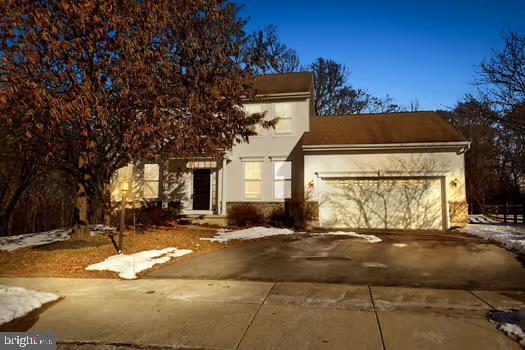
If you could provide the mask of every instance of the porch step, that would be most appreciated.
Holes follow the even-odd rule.
[[[195,214],[182,214],[177,218],[177,223],[183,225],[205,225],[223,227],[227,226],[227,217],[219,215]]]

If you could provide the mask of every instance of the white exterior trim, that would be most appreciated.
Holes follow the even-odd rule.
[[[245,101],[254,102],[258,102],[259,100],[257,99],[268,100],[276,99],[293,98],[310,98],[311,95],[309,91],[308,91],[303,92],[282,93],[268,94],[256,94],[256,99],[248,98],[245,96],[240,97]]]
[[[238,158],[241,159],[242,162],[250,162],[265,161],[263,160],[267,157],[263,156],[242,156]]]
[[[321,172],[315,172],[318,178],[335,178],[354,177],[371,178],[378,177],[376,178],[404,177],[442,177],[447,175],[448,171],[440,170],[435,171],[431,171],[427,172],[423,171],[360,171],[343,171]]]
[[[289,158],[287,157],[289,156],[283,155],[279,156],[269,156],[269,158],[272,162],[279,161],[285,161]]]
[[[302,145],[304,152],[313,151],[353,151],[376,150],[391,150],[424,149],[458,149],[462,152],[466,151],[470,146],[470,141],[460,141],[456,142],[440,142],[418,143],[399,143],[377,144],[346,144],[324,145]]]
[[[197,210],[187,209],[183,209],[182,212],[182,214],[193,215],[191,214],[198,215],[212,215],[214,214],[212,210]]]
[[[220,170],[219,169],[220,182],[219,186],[220,190],[220,206],[218,209],[218,213],[221,215],[226,215],[227,199],[227,190],[226,186],[227,182],[225,180],[227,177],[227,162],[225,158],[222,161],[222,166]]]

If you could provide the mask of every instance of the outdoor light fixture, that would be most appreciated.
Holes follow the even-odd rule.
[[[123,181],[125,182],[122,182],[121,187],[121,192],[125,193],[124,194],[128,192],[129,190],[129,183],[127,181]]]
[[[456,178],[450,182],[450,185],[453,187],[457,187],[458,183],[458,179]]]

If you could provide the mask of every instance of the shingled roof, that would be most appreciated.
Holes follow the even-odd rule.
[[[304,134],[303,145],[349,145],[407,143],[450,142],[459,142],[467,140],[461,134],[448,123],[442,112],[408,112],[404,113],[369,114],[361,115],[327,116],[312,117],[310,121],[310,131]]]
[[[257,95],[266,95],[290,93],[302,93],[309,92],[313,81],[313,76],[311,72],[293,72],[295,73],[276,74],[262,75],[255,78],[253,85]]]

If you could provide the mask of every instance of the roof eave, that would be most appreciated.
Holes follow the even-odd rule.
[[[293,92],[285,93],[263,94],[256,94],[256,99],[260,99],[267,100],[275,99],[296,98],[310,98],[310,94],[309,90],[304,92]],[[245,96],[240,97],[245,101],[254,101],[254,100]]]
[[[302,147],[305,152],[314,151],[369,151],[373,150],[377,151],[382,150],[403,150],[426,149],[444,149],[454,151],[466,151],[470,146],[470,141],[452,141],[450,142],[429,142],[407,143],[397,143],[375,144],[333,144],[303,145]]]

